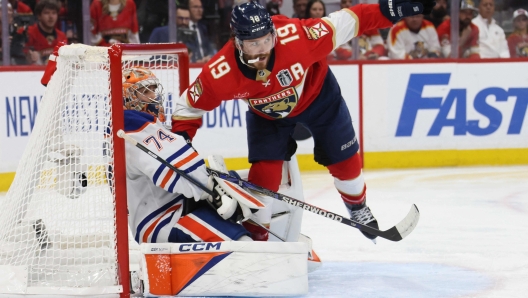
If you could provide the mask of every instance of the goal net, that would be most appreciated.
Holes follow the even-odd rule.
[[[168,125],[175,100],[188,85],[188,57],[184,45],[159,44],[155,45],[117,45],[110,48],[79,45],[62,46],[57,59],[57,68],[40,103],[35,125],[18,167],[14,181],[0,207],[0,296],[44,294],[55,297],[59,295],[116,296],[128,293],[128,232],[123,142],[114,135],[117,130],[123,127],[122,70],[132,67],[140,66],[148,68],[159,78],[164,90],[164,105]]]

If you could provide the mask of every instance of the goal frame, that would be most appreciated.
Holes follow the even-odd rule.
[[[113,134],[114,152],[123,152],[123,154],[114,154],[115,203],[117,259],[118,275],[120,285],[123,287],[123,291],[120,295],[121,298],[130,297],[129,249],[127,199],[126,174],[125,141],[117,136],[117,131],[124,128],[124,113],[122,100],[111,100],[113,125],[112,124]],[[165,44],[115,44],[108,49],[110,64],[110,94],[111,98],[123,99],[122,80],[122,55],[147,54],[178,54],[179,96],[189,87],[189,58],[187,49],[185,45],[180,43],[167,43]]]

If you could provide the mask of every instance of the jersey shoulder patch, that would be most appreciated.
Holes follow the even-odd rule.
[[[132,110],[124,110],[124,130],[128,133],[138,131],[142,129],[145,126],[150,123],[156,123],[156,118],[152,115],[143,112]]]
[[[315,24],[313,24],[308,25],[308,24],[304,25],[303,28],[309,40],[316,40],[330,33],[330,30],[327,28],[328,24],[325,24],[324,20],[319,22]]]

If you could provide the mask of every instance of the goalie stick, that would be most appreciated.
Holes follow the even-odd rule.
[[[247,190],[257,192],[302,209],[333,220],[340,223],[351,226],[374,235],[393,241],[400,241],[412,232],[419,220],[419,211],[416,205],[413,204],[407,216],[396,225],[386,231],[382,231],[360,223],[341,216],[337,214],[296,199],[270,190],[259,186],[252,183],[209,168],[207,168],[208,173],[236,184]]]
[[[275,199],[289,204],[340,223],[350,226],[377,236],[383,238],[393,241],[400,241],[411,233],[416,226],[419,220],[419,210],[415,204],[412,205],[410,210],[406,217],[397,224],[386,231],[382,231],[360,223],[310,204],[296,199],[270,190],[251,183],[247,181],[239,179],[228,174],[207,168],[209,174],[237,184],[247,190],[253,191],[271,197]],[[149,155],[185,178],[209,194],[213,195],[211,191],[183,171],[177,168],[126,134],[120,129],[117,135],[140,149]]]

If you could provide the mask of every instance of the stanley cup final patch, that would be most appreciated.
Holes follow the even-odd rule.
[[[288,69],[283,69],[278,72],[276,76],[279,82],[282,87],[287,87],[293,82],[293,78],[291,74]]]
[[[200,79],[198,78],[193,85],[189,88],[188,92],[188,96],[192,99],[193,102],[196,102],[199,98],[203,92],[203,90]]]
[[[309,39],[316,40],[328,34],[329,30],[325,27],[323,23],[319,23],[315,25],[310,27],[303,26],[304,29]]]
[[[277,119],[284,118],[289,115],[297,104],[298,100],[298,95],[294,87],[289,87],[277,93],[268,96],[263,98],[249,99],[248,102],[251,107],[255,110],[268,116]]]

